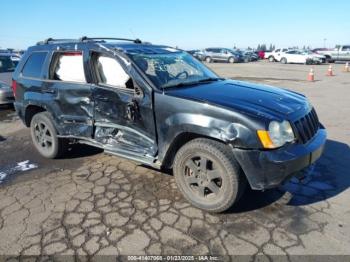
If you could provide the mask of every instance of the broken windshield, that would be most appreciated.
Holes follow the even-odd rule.
[[[172,52],[168,52],[151,54],[139,53],[129,53],[129,55],[136,64],[147,76],[153,83],[157,87],[161,89],[178,87],[202,83],[205,81],[215,81],[220,79],[215,73],[210,70],[200,62],[187,53],[180,51],[174,51]]]

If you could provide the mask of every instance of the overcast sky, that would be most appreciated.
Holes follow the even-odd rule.
[[[149,42],[179,47],[185,49],[205,48],[210,46],[231,47],[236,46],[242,48],[255,46],[265,43],[268,47],[271,43],[279,47],[300,46],[323,47],[325,43],[327,47],[332,47],[336,44],[350,44],[350,0],[331,1],[319,0],[289,0],[285,1],[269,0],[262,1],[204,0],[174,0],[170,1],[152,0],[73,0],[62,0],[58,1],[42,0],[31,0],[25,1],[13,0],[11,1],[1,1],[0,48],[25,48],[39,41],[49,37],[60,38],[77,38],[84,35],[93,36],[137,37]]]

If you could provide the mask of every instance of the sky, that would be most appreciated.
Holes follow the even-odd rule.
[[[198,49],[208,47],[231,47],[235,46],[240,48],[255,47],[259,44],[273,44],[277,47],[306,46],[315,47],[333,47],[337,44],[350,44],[350,0],[333,1],[327,0],[267,0],[263,1],[255,0],[238,1],[228,0],[108,0],[61,0],[57,1],[47,0],[0,0],[1,15],[0,20],[0,48],[17,48],[24,49],[33,44],[48,37],[59,38],[78,38],[82,36],[108,36],[134,38],[139,38],[144,41],[187,49]]]

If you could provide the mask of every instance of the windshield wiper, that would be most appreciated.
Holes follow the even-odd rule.
[[[182,82],[177,84],[171,85],[164,85],[163,88],[172,88],[181,87],[185,86],[198,85],[205,82],[211,82],[216,81],[223,80],[223,78],[204,78],[206,79],[197,80],[199,81],[186,82]]]

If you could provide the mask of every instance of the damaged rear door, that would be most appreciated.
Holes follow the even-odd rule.
[[[152,99],[152,91],[146,88],[145,83],[140,79],[136,81],[135,72],[131,64],[127,62],[125,58],[113,56],[107,53],[99,52],[91,52],[90,67],[95,80],[95,84],[93,88],[94,110],[94,138],[98,143],[102,144],[106,151],[122,155],[146,163],[154,163],[157,152],[156,133],[153,110]]]
[[[47,101],[46,103],[55,116],[57,124],[57,128],[61,136],[88,138],[91,139],[93,128],[93,114],[92,91],[91,84],[87,83],[84,66],[84,56],[88,56],[83,50],[75,48],[71,50],[58,50],[53,52],[48,74],[48,79],[44,84],[42,89],[43,99]]]

